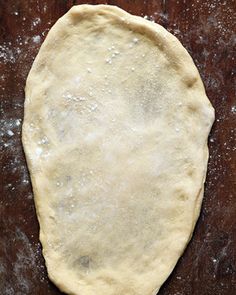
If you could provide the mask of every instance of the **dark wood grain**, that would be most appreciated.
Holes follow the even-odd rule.
[[[117,5],[134,14],[145,16],[161,24],[180,39],[192,56],[201,74],[209,97],[216,111],[216,120],[211,133],[209,142],[210,152],[209,166],[202,212],[192,239],[178,265],[160,291],[159,295],[234,295],[236,288],[236,116],[235,40],[236,6],[234,0],[213,0],[209,1],[199,0],[160,1],[156,0],[84,1],[45,0],[41,1],[13,0],[0,0],[0,64],[1,142],[1,165],[2,169],[0,205],[0,294],[7,295],[57,295],[62,294],[48,279],[38,237],[38,225],[34,207],[32,190],[21,143],[21,127],[23,115],[24,91],[25,80],[32,63],[50,27],[74,4],[88,3],[92,4],[105,3]]]

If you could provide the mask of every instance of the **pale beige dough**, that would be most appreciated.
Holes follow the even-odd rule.
[[[97,6],[81,5],[74,7],[53,26],[44,42],[28,76],[26,88],[25,113],[23,129],[23,142],[32,181],[38,218],[40,225],[40,238],[50,279],[63,291],[76,295],[154,295],[171,272],[191,237],[200,210],[208,158],[207,138],[214,119],[214,111],[207,97],[198,72],[191,58],[178,40],[161,26],[131,15],[116,7],[101,5]]]

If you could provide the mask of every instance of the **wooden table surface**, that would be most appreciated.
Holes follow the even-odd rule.
[[[210,157],[202,212],[192,239],[186,251],[173,272],[160,291],[159,295],[231,295],[236,294],[236,120],[235,70],[236,34],[235,28],[236,20],[236,0],[162,0],[73,1],[57,0],[0,0],[0,70],[1,136],[1,166],[2,170],[0,204],[0,295],[57,295],[62,294],[48,279],[38,237],[39,228],[35,212],[31,185],[21,142],[21,128],[23,115],[24,87],[26,78],[33,61],[48,31],[58,18],[64,14],[74,4],[88,3],[92,4],[105,3],[117,5],[134,14],[147,17],[162,25],[179,38],[192,56],[204,81],[207,93],[216,111],[216,120],[209,139]]]

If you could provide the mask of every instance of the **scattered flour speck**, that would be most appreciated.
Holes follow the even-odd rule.
[[[13,136],[14,134],[15,133],[11,130],[7,130],[7,134],[10,136]]]
[[[38,35],[32,37],[34,43],[38,43],[36,44],[40,43],[41,39],[42,38]]]

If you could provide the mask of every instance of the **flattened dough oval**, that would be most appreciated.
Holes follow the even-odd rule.
[[[199,214],[208,159],[207,137],[214,119],[214,111],[207,97],[198,72],[191,58],[177,39],[162,27],[139,17],[133,16],[116,7],[101,5],[82,5],[74,7],[53,26],[43,44],[28,76],[26,88],[25,113],[23,128],[23,142],[31,177],[40,229],[40,236],[49,276],[61,290],[73,295],[148,295],[155,294],[171,272],[190,239]]]

